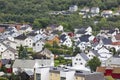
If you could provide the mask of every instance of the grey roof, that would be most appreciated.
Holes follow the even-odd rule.
[[[86,78],[84,79],[87,80],[106,80],[104,78],[104,74],[99,72],[89,73],[90,72],[85,73],[83,72],[79,72],[77,73],[76,71],[75,76],[78,76]]]
[[[29,26],[25,27],[27,26],[23,27],[21,27],[20,30],[26,30],[28,27]]]
[[[16,59],[15,62],[14,62],[12,67],[15,68],[34,68],[35,64],[35,60],[21,60],[23,59],[19,60],[21,59]]]
[[[1,42],[0,43],[6,47],[8,47],[8,45],[4,44],[6,43]]]
[[[102,40],[103,44],[107,44],[105,45],[109,44],[112,44],[112,42],[111,38],[103,38]]]
[[[7,34],[11,35],[16,32],[12,31],[11,31]]]
[[[76,33],[77,34],[85,34],[86,32],[87,27],[83,27],[79,29]]]
[[[8,64],[9,64],[10,60],[8,59],[1,59],[1,61],[3,65]]]
[[[92,35],[84,35],[80,37],[79,38],[81,42],[89,42],[89,37]]]
[[[53,54],[51,51],[46,48],[44,49],[40,52],[40,54],[45,55],[47,56],[45,57],[49,57],[48,58],[52,56]]]
[[[112,34],[113,33],[116,31],[112,29],[111,30],[110,29],[108,33]]]
[[[55,35],[52,35],[48,36],[47,40],[51,40],[55,38]]]
[[[89,50],[92,51],[95,56],[100,56],[100,55],[97,50]]]
[[[60,36],[60,40],[64,41],[63,42],[67,39],[65,34],[64,34]]]
[[[22,34],[16,37],[15,38],[15,39],[24,40],[28,37],[24,34]]]
[[[4,51],[9,50],[14,53],[18,53],[17,52],[14,48],[10,47],[9,47]]]
[[[93,73],[89,74],[85,76],[85,80],[105,80],[104,77],[105,76],[101,73]]]
[[[86,61],[90,60],[89,59],[86,55],[85,53],[80,53],[81,57]]]
[[[40,66],[51,66],[52,61],[50,60],[52,59],[35,59],[35,60],[38,64]]]
[[[38,34],[33,32],[32,32],[27,34],[29,36],[36,36]]]

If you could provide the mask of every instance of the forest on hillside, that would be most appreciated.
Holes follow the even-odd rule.
[[[33,24],[34,27],[43,28],[50,24],[62,24],[65,28],[67,30],[73,30],[74,27],[86,26],[90,25],[91,26],[95,28],[93,29],[99,30],[101,26],[109,27],[110,26],[120,27],[120,17],[115,17],[108,19],[104,19],[99,17],[99,18],[82,19],[82,18],[79,14],[75,13],[70,15],[53,15],[47,14],[51,11],[57,11],[68,10],[70,5],[78,5],[79,9],[80,9],[86,6],[89,7],[93,7],[97,6],[100,7],[101,10],[109,9],[114,10],[119,7],[120,3],[120,0],[0,0],[0,23],[28,23]],[[93,24],[95,20],[97,20],[99,19],[100,22],[96,25]]]

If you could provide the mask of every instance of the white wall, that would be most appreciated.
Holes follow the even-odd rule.
[[[60,77],[65,77],[66,79],[67,80],[74,80],[74,77],[75,71],[71,71],[67,70],[69,71],[60,71]]]
[[[35,69],[35,73],[40,74],[41,74],[41,80],[49,80],[49,74],[50,76],[49,72],[50,68],[44,68],[40,67],[42,68],[37,68]]]
[[[15,60],[15,53],[12,52],[8,50],[6,50],[6,51],[2,53],[2,59],[8,59]]]
[[[77,66],[81,67],[85,67],[86,63],[86,61],[79,55],[81,54],[77,54],[73,59],[72,57],[72,65],[73,67]],[[82,63],[82,64],[81,65],[81,63]]]

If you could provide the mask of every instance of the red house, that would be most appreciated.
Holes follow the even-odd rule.
[[[115,67],[111,68],[105,67],[98,67],[96,71],[97,72],[103,72],[104,74],[104,76],[111,76],[116,79],[120,79],[120,67]]]

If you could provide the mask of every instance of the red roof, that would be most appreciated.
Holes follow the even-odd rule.
[[[112,42],[112,45],[120,45],[120,42]]]

